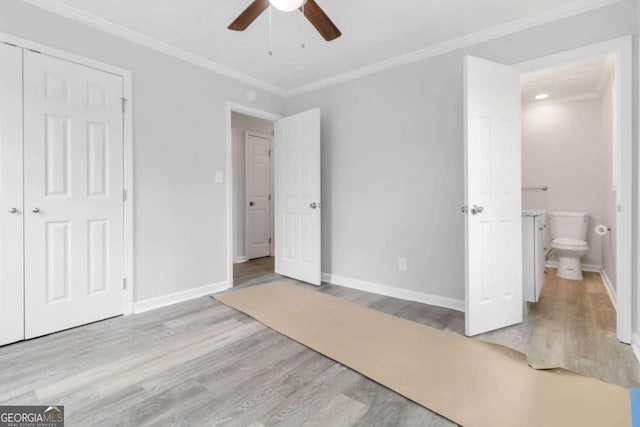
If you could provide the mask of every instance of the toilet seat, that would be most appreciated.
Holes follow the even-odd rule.
[[[588,250],[589,248],[588,243],[582,240],[573,239],[567,238],[560,238],[552,240],[552,248],[560,249],[575,250]]]

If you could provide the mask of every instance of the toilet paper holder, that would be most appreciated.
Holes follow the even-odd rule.
[[[600,224],[595,227],[594,230],[598,235],[603,236],[611,232],[612,231],[612,227],[611,226],[607,226]]]

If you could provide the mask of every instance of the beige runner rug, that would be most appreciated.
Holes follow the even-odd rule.
[[[279,282],[215,296],[217,300],[250,316],[271,328],[391,389],[413,401],[463,426],[493,427],[508,426],[553,426],[610,427],[631,425],[630,398],[626,389],[561,369],[535,370],[528,365],[526,356],[512,349],[467,338],[393,316],[328,295],[289,283]]]

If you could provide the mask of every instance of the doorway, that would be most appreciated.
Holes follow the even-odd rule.
[[[616,261],[616,243],[619,238],[616,214],[617,172],[619,168],[617,156],[618,129],[617,106],[617,66],[615,54],[605,53],[539,68],[522,74],[522,138],[523,288],[529,315],[536,316],[542,312],[565,316],[565,328],[558,328],[557,335],[577,336],[571,325],[579,325],[590,334],[615,335],[616,329],[615,317],[617,268]],[[548,331],[534,332],[536,339],[544,338]],[[581,310],[569,310],[580,303]]]
[[[598,186],[591,191],[591,207],[577,210],[594,210],[589,216],[588,237],[589,250],[583,260],[582,269],[601,278],[615,309],[617,340],[630,344],[632,320],[631,312],[632,284],[632,198],[633,178],[632,169],[631,40],[629,36],[537,59],[517,65],[524,77],[555,70],[563,70],[572,75],[573,85],[578,86],[580,79],[585,86],[588,81],[599,82],[593,86],[595,90],[585,91],[581,94],[567,94],[560,109],[564,110],[576,106],[600,110],[601,133],[596,140],[594,149],[602,151],[593,167],[601,167],[601,176],[597,181]],[[523,192],[523,203],[536,203],[530,199],[550,199],[555,191],[548,184],[523,182],[523,187],[548,186],[548,191]],[[537,120],[536,113],[542,113],[553,101],[548,99],[537,100],[543,108],[531,109],[535,113],[529,118]],[[537,87],[533,96],[548,94]],[[557,267],[552,251],[549,266]],[[550,249],[551,234],[549,232],[545,246]],[[586,185],[583,179],[575,181],[579,185]],[[575,160],[573,167],[578,168],[579,160]],[[575,210],[567,206],[560,210]],[[575,197],[583,190],[573,193]],[[560,84],[560,88],[569,86]],[[580,203],[577,199],[571,203]]]
[[[273,155],[274,121],[264,119],[247,114],[231,111],[231,131],[232,135],[234,222],[233,233],[234,255],[233,287],[255,284],[278,277],[275,273],[274,250],[275,245],[273,183]]]
[[[227,244],[228,262],[227,287],[234,287],[234,264],[237,212],[234,201],[239,200],[250,208],[271,207],[273,220],[272,247],[274,271],[280,275],[318,286],[321,284],[321,111],[317,108],[282,118],[278,115],[237,104],[227,102],[226,114],[227,142]],[[237,140],[238,131],[232,132],[232,122],[233,112],[274,123],[272,162],[267,160],[264,152],[270,135],[253,132],[245,132],[245,139],[256,152],[254,157],[257,173],[253,176],[263,176],[263,181],[258,185],[263,189],[261,198],[266,197],[268,184],[264,183],[264,176],[272,176],[273,185],[271,203],[258,204],[255,199],[248,200],[244,197],[236,196],[235,188],[241,188],[235,183],[234,152],[234,132]],[[258,229],[263,231],[262,236],[254,241],[263,240],[267,233],[266,214],[256,213]],[[261,192],[248,189],[253,196]],[[269,168],[273,172],[265,173],[265,168]],[[236,261],[245,261],[241,257]],[[245,170],[247,160],[245,155]]]
[[[469,336],[522,322],[522,279],[521,259],[501,257],[503,252],[495,253],[491,248],[513,245],[513,249],[522,257],[521,228],[521,134],[520,130],[521,104],[520,76],[524,73],[600,56],[610,56],[614,58],[615,89],[613,89],[615,114],[616,148],[611,154],[615,157],[612,174],[616,181],[615,208],[615,255],[617,339],[624,343],[631,343],[632,311],[632,193],[633,183],[632,160],[632,71],[631,37],[628,36],[510,66],[467,56],[465,63],[465,165],[466,178],[464,211],[466,214],[466,329]],[[541,191],[547,185],[541,182],[530,184],[533,191]],[[504,213],[506,208],[514,214],[507,219],[500,219],[495,215]],[[519,184],[517,191],[507,184],[511,182]],[[513,304],[502,307],[508,299]]]

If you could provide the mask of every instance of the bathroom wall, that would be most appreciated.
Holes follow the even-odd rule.
[[[235,112],[232,112],[231,123],[232,128],[233,148],[232,152],[234,169],[233,193],[234,207],[234,262],[243,261],[246,254],[246,176],[245,171],[246,167],[245,148],[245,132],[249,131],[267,135],[273,135],[274,130],[274,126],[273,122],[256,118]]]
[[[615,281],[615,240],[612,234],[600,238],[592,229],[598,224],[615,225],[615,194],[612,190],[612,122],[612,96],[610,87],[603,91],[603,96],[571,102],[551,101],[523,105],[523,160],[522,164],[523,187],[540,187],[545,185],[549,187],[548,192],[534,191],[523,191],[523,209],[533,209],[586,211],[590,213],[590,223],[588,239],[590,250],[582,260],[582,264],[600,268],[606,260],[608,276]],[[549,259],[553,261],[558,259],[552,254]]]

